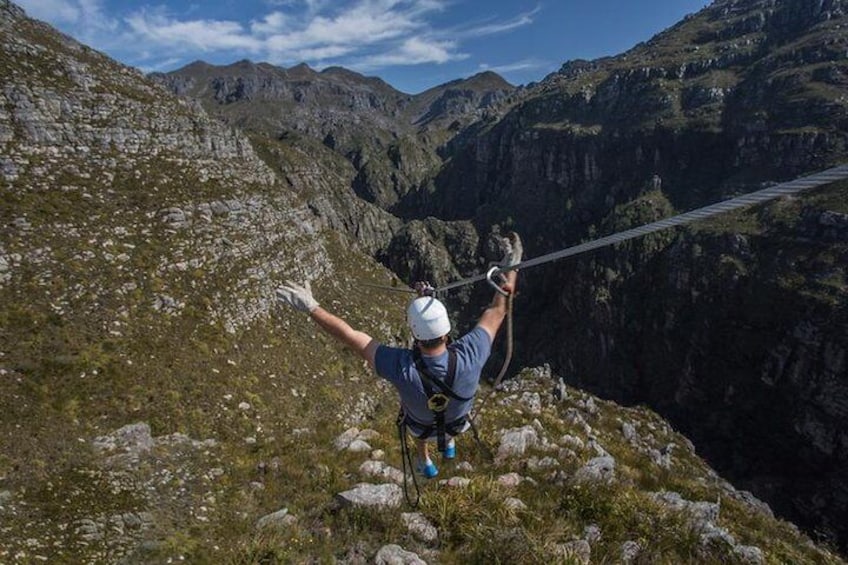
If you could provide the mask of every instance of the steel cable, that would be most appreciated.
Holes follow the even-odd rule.
[[[684,225],[725,213],[785,196],[796,194],[805,190],[848,179],[848,165],[841,165],[824,171],[710,205],[635,228],[627,230],[530,259],[508,267],[499,268],[497,272],[501,273],[528,268],[612,245],[672,227]],[[437,294],[488,279],[487,274],[482,273],[477,275],[450,283],[436,289]]]

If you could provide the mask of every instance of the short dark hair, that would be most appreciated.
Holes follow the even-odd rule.
[[[440,336],[440,337],[428,340],[417,340],[416,342],[421,348],[428,349],[432,349],[439,346],[446,341],[446,336]]]

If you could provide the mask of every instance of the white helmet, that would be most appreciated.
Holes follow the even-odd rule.
[[[433,340],[448,334],[452,329],[446,308],[442,302],[432,297],[419,297],[412,301],[407,310],[407,320],[415,339],[421,341]]]

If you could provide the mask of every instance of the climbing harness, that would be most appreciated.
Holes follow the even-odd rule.
[[[413,348],[413,360],[428,399],[427,405],[433,415],[434,425],[424,425],[408,418],[408,422],[422,429],[418,436],[419,439],[425,439],[436,433],[438,451],[442,453],[446,450],[446,434],[457,435],[465,426],[465,417],[449,422],[445,422],[445,415],[450,399],[460,402],[470,401],[474,397],[462,397],[455,393],[452,388],[456,377],[456,353],[453,348],[448,346],[448,368],[444,381],[434,376],[425,366],[419,349]]]
[[[439,451],[445,453],[447,435],[456,436],[465,429],[466,420],[464,416],[450,422],[445,422],[445,413],[450,399],[465,403],[474,397],[461,397],[452,389],[456,374],[456,353],[453,348],[448,347],[448,369],[444,381],[434,376],[425,366],[420,352],[417,348],[413,350],[413,360],[428,399],[427,404],[434,417],[434,423],[429,425],[423,424],[414,420],[401,407],[396,421],[401,445],[401,455],[404,477],[403,490],[406,501],[413,508],[417,508],[420,498],[420,490],[414,470],[408,444],[407,433],[410,429],[410,424],[421,431],[416,434],[417,439],[426,439],[435,432]],[[407,475],[408,470],[411,475],[416,493],[414,503],[410,496]]]

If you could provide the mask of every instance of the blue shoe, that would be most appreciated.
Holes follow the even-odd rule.
[[[428,479],[436,477],[438,474],[438,470],[431,460],[429,460],[423,463],[419,460],[416,467],[418,473]]]
[[[447,445],[443,453],[443,458],[448,460],[456,458],[456,448],[455,441],[451,440]]]

